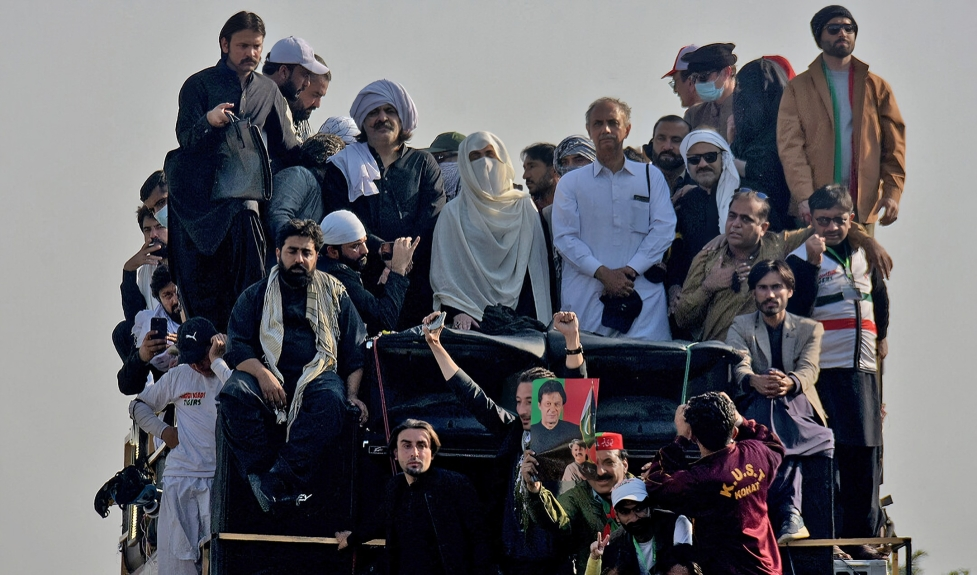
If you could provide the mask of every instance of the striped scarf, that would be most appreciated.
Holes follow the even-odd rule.
[[[340,297],[344,291],[343,285],[329,275],[316,270],[307,288],[306,316],[316,335],[316,355],[304,368],[296,387],[294,397],[288,412],[286,442],[292,424],[300,411],[304,388],[311,381],[323,373],[336,369],[336,342],[339,337],[338,314]],[[284,379],[277,366],[282,352],[284,334],[283,305],[279,281],[279,266],[275,265],[270,272],[266,288],[260,324],[260,341],[267,367],[282,384]]]

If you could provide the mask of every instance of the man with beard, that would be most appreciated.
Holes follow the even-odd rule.
[[[869,66],[852,56],[858,29],[852,14],[842,6],[832,5],[822,9],[811,19],[811,30],[822,54],[786,86],[780,105],[777,124],[778,151],[793,200],[798,204],[798,216],[810,223],[808,200],[815,190],[829,184],[841,184],[848,187],[855,207],[855,221],[865,225],[871,235],[875,221],[887,226],[897,220],[905,179],[905,125],[889,84],[869,70]]]
[[[276,252],[279,264],[272,268],[268,278],[249,287],[238,299],[229,324],[227,362],[236,368],[220,395],[220,425],[240,471],[246,477],[263,512],[276,511],[303,501],[315,479],[321,479],[319,469],[326,447],[336,444],[348,409],[359,408],[361,425],[367,420],[367,407],[357,398],[363,371],[362,343],[365,337],[365,328],[340,281],[314,268],[323,240],[319,225],[310,220],[293,220],[279,233]]]
[[[355,213],[366,229],[369,250],[375,254],[379,253],[380,244],[393,238],[410,237],[431,238],[437,218],[445,203],[445,198],[440,168],[432,155],[422,150],[409,148],[407,144],[417,126],[417,111],[413,101],[401,84],[385,79],[373,82],[361,90],[351,106],[350,113],[361,131],[356,142],[330,158],[323,189],[326,196]],[[430,270],[431,242],[427,241],[414,255],[414,281],[410,285],[398,325],[402,329],[414,326],[426,315],[434,296],[428,278]],[[378,258],[370,258],[368,267],[365,271],[366,285],[374,285],[385,268]]]
[[[820,323],[786,312],[787,303],[795,288],[795,277],[783,260],[765,260],[756,264],[750,272],[747,284],[754,295],[757,312],[736,317],[728,333],[726,343],[741,354],[742,359],[733,369],[738,391],[737,403],[744,416],[770,428],[784,442],[785,454],[769,493],[768,505],[779,544],[810,537],[801,515],[802,501],[802,463],[807,457],[820,454],[833,455],[834,439],[832,432],[823,425],[827,419],[815,386],[819,371],[818,361],[824,329]]]
[[[266,243],[258,213],[258,202],[241,198],[213,199],[212,192],[222,160],[225,132],[232,120],[228,112],[248,121],[262,132],[269,156],[275,164],[290,165],[297,161],[299,149],[291,125],[286,101],[274,82],[254,71],[259,64],[265,32],[263,21],[256,14],[242,11],[229,18],[219,34],[221,58],[217,64],[191,76],[181,87],[176,132],[181,147],[167,154],[164,169],[169,187],[168,220],[172,270],[188,315],[207,317],[220,332],[225,332],[231,310],[239,294],[255,282],[263,278]]]
[[[736,83],[736,66],[737,57],[733,52],[735,45],[731,43],[708,44],[682,57],[688,64],[688,73],[694,78],[695,90],[702,101],[685,110],[684,118],[693,130],[701,128],[712,128],[728,140],[727,127],[733,112],[733,95]]]
[[[529,513],[530,521],[547,529],[554,530],[569,548],[579,574],[584,571],[590,552],[590,547],[597,533],[607,535],[617,530],[619,526],[612,511],[611,494],[613,487],[626,479],[634,477],[628,471],[627,453],[624,448],[623,437],[617,433],[603,432],[597,434],[596,447],[596,460],[593,467],[588,466],[585,472],[586,480],[557,497],[538,480],[538,462],[533,451],[526,451],[521,469],[521,476],[524,482],[525,500]]]
[[[150,285],[153,297],[158,303],[153,309],[141,311],[136,315],[130,338],[138,344],[126,359],[117,376],[120,391],[126,395],[133,395],[141,392],[147,383],[156,380],[176,363],[176,356],[169,353],[169,348],[176,343],[176,334],[183,320],[177,285],[172,280],[167,265],[159,265],[153,273]],[[165,318],[167,326],[166,333],[158,333],[150,328],[152,318]]]
[[[492,487],[487,516],[493,551],[501,558],[501,571],[507,575],[553,575],[562,567],[553,533],[539,525],[525,521],[521,511],[521,483],[520,472],[524,456],[524,447],[529,443],[533,397],[533,380],[558,377],[551,371],[537,366],[518,374],[514,401],[516,415],[497,404],[471,377],[458,367],[440,342],[441,327],[432,331],[425,327],[438,316],[436,312],[424,318],[425,338],[448,386],[462,404],[501,444],[497,457],[499,462],[491,479]],[[586,378],[587,374],[579,334],[579,324],[573,312],[557,312],[553,317],[553,327],[563,335],[567,351],[562,378]]]
[[[293,125],[298,141],[303,142],[316,132],[312,128],[309,122],[310,115],[320,107],[322,98],[326,95],[332,76],[331,71],[327,70],[324,74],[312,74],[310,78],[310,85],[298,93],[297,97],[287,101],[293,118]],[[326,66],[324,61],[319,55],[314,55],[315,60],[320,64]]]
[[[299,128],[300,121],[295,116],[297,101],[300,94],[311,88],[314,76],[324,76],[328,74],[331,80],[331,72],[321,58],[315,54],[310,45],[303,39],[291,36],[277,42],[268,54],[262,69],[262,74],[273,80],[288,103],[293,121],[293,128]],[[301,142],[302,138],[296,129],[296,135]],[[306,121],[306,136],[310,135]],[[299,110],[306,110],[300,104]]]
[[[596,148],[597,159],[591,166],[568,173],[560,179],[554,202],[553,216],[554,244],[563,257],[562,290],[562,308],[577,313],[582,329],[608,336],[624,336],[636,339],[658,341],[671,339],[664,285],[647,280],[643,274],[660,262],[674,239],[675,215],[667,183],[657,167],[626,160],[622,145],[631,130],[630,107],[618,99],[604,97],[593,102],[585,114],[586,125]]]
[[[791,310],[821,322],[824,328],[819,364],[818,392],[836,441],[836,459],[840,488],[838,509],[843,513],[834,520],[840,526],[840,536],[848,538],[874,537],[878,535],[882,517],[879,501],[879,487],[882,478],[883,418],[882,387],[879,375],[881,360],[886,357],[889,299],[883,276],[869,267],[864,251],[850,242],[855,230],[853,201],[843,186],[831,185],[819,189],[809,198],[815,235],[807,247],[794,251],[787,260],[797,278],[797,290],[790,303]],[[844,549],[857,559],[877,559],[880,555],[870,547],[857,546]]]
[[[587,572],[612,573],[619,575],[644,575],[649,573],[660,557],[676,545],[692,545],[692,524],[686,517],[655,508],[649,499],[644,482],[638,478],[630,478],[615,486],[611,494],[611,500],[617,520],[623,528],[608,537],[598,533],[597,540],[591,544],[591,553],[588,561]]]
[[[540,212],[546,207],[552,204],[556,186],[560,176],[553,166],[554,145],[547,143],[535,143],[522,150],[521,155],[524,170],[523,179],[535,205]]]
[[[692,186],[696,184],[687,173],[684,160],[680,152],[680,147],[684,138],[689,134],[691,127],[683,118],[675,115],[666,115],[658,120],[654,126],[652,139],[643,148],[645,155],[650,158],[651,164],[660,169],[668,184],[673,196],[673,203],[678,199],[674,197],[679,190],[687,186]]]
[[[421,239],[400,238],[382,248],[390,248],[389,271],[384,277],[381,296],[377,297],[364,288],[360,272],[365,268],[368,254],[366,231],[362,224],[354,214],[346,210],[338,210],[326,216],[321,223],[325,248],[322,254],[326,256],[318,260],[317,268],[339,280],[345,287],[360,316],[366,323],[368,335],[378,334],[383,331],[395,331],[410,281],[407,276],[414,252]]]

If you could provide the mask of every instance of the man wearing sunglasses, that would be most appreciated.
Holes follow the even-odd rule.
[[[809,197],[820,187],[835,183],[849,187],[855,208],[855,221],[864,225],[871,235],[875,221],[887,226],[897,220],[905,179],[905,126],[889,84],[869,70],[869,66],[852,56],[858,31],[857,24],[848,9],[834,5],[823,8],[811,20],[811,29],[822,54],[802,73],[789,83],[784,92],[779,109],[777,135],[778,149],[786,178],[800,218],[810,223]]]

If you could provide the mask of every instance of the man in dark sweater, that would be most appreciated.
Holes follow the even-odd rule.
[[[365,337],[364,326],[340,281],[315,269],[318,252],[322,245],[322,234],[316,222],[293,220],[279,233],[277,254],[280,263],[270,271],[269,278],[252,285],[238,299],[231,316],[225,360],[236,369],[221,391],[219,423],[239,467],[248,479],[260,506],[267,512],[301,500],[297,497],[312,485],[327,447],[339,437],[347,409],[359,408],[361,424],[366,422],[367,408],[357,397],[364,365],[361,345]]]
[[[493,493],[496,497],[489,504],[487,532],[492,536],[493,551],[499,556],[503,573],[507,575],[546,575],[558,573],[563,563],[563,554],[559,552],[555,536],[540,526],[524,521],[515,496],[520,483],[519,474],[530,427],[533,398],[533,380],[556,377],[555,373],[542,368],[532,368],[519,374],[515,400],[517,415],[511,413],[500,406],[481,389],[465,372],[460,369],[440,343],[440,328],[432,332],[425,327],[425,337],[447,383],[459,400],[488,431],[503,441],[497,457],[499,462]],[[574,312],[557,312],[554,316],[554,326],[565,338],[567,351],[564,376],[571,378],[586,378],[586,370],[579,338],[579,324]],[[430,323],[438,314],[432,314],[424,319],[425,324]]]
[[[674,417],[678,434],[676,441],[660,450],[643,474],[649,497],[657,506],[688,516],[695,521],[696,545],[700,553],[703,572],[714,573],[780,575],[781,563],[775,535],[768,518],[767,493],[785,452],[780,440],[767,428],[751,420],[744,420],[726,393],[709,392],[689,399],[688,404],[679,406]],[[697,445],[702,457],[690,465],[686,464],[684,449],[690,442]]]

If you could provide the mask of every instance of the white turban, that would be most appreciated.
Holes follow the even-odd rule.
[[[722,172],[719,178],[716,194],[716,198],[719,217],[719,234],[725,234],[725,223],[733,194],[740,186],[740,178],[734,162],[734,157],[726,140],[719,134],[712,130],[694,130],[687,135],[681,143],[680,150],[686,165],[688,164],[688,150],[694,145],[702,142],[711,144],[721,149],[722,165]]]
[[[335,116],[327,119],[319,129],[319,133],[332,134],[340,137],[345,144],[349,145],[356,142],[356,137],[360,135],[360,131],[352,118],[345,116]]]
[[[373,82],[362,89],[356,97],[350,109],[350,116],[355,120],[358,127],[362,130],[366,116],[371,111],[385,104],[391,104],[397,111],[403,131],[411,132],[417,127],[417,112],[413,101],[402,85],[392,81],[384,79]]]
[[[347,210],[338,210],[327,215],[322,221],[321,226],[324,237],[324,245],[341,245],[358,241],[362,239],[367,235],[364,227],[355,214]]]

